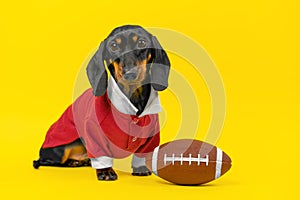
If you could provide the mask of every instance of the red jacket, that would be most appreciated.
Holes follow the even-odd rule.
[[[92,93],[92,89],[88,89],[70,106],[66,110],[62,115],[59,120],[52,125],[48,131],[42,147],[45,148],[54,147],[70,143],[81,137],[84,141],[90,158],[96,158],[102,156],[107,156],[113,158],[123,158],[128,156],[133,153],[141,154],[153,151],[155,147],[159,145],[160,137],[160,129],[159,125],[158,114],[150,114],[139,117],[134,115],[125,114],[119,111],[111,102],[106,92],[104,96],[95,97]]]

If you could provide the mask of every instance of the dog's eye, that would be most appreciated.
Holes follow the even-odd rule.
[[[110,47],[112,51],[117,51],[119,49],[118,45],[114,42],[110,44]]]
[[[138,41],[138,46],[139,48],[143,48],[146,47],[147,44],[146,41],[141,39],[141,40]]]

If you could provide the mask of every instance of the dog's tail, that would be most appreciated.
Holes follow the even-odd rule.
[[[57,164],[50,160],[45,160],[37,159],[39,160],[34,160],[33,162],[33,166],[36,170],[37,169],[41,166],[57,166]]]
[[[69,159],[65,162],[63,163],[58,163],[54,161],[50,160],[37,159],[39,160],[33,160],[33,166],[36,170],[37,169],[41,166],[45,166],[62,167],[86,167],[91,166],[91,162],[90,159],[81,160],[77,160]]]
[[[51,160],[37,159],[39,160],[34,160],[33,162],[33,166],[36,170],[37,169],[41,166],[59,166],[62,164],[53,161]]]
[[[36,170],[37,169],[40,167],[40,162],[39,161],[41,160],[34,160],[33,162],[33,166]]]

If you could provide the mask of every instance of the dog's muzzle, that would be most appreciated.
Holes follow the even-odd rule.
[[[131,67],[129,70],[125,71],[127,70],[124,70],[123,78],[128,81],[132,81],[136,79],[138,74],[138,71],[136,66],[133,66],[135,67]]]

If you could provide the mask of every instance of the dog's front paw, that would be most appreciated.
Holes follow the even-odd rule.
[[[133,170],[132,175],[135,176],[147,176],[151,175],[151,171],[145,166],[142,166],[137,168],[133,167]]]
[[[115,171],[110,167],[111,168],[97,169],[96,171],[98,180],[104,180],[106,181],[117,180],[118,177]]]

